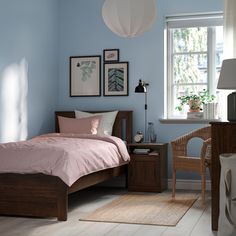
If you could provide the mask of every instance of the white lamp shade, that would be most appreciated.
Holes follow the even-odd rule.
[[[232,58],[234,59],[228,59],[223,61],[217,87],[219,89],[232,89],[230,90],[236,89],[236,58]]]
[[[156,14],[156,0],[105,0],[102,10],[103,19],[108,28],[113,32],[118,35],[122,37],[134,37],[140,35],[149,30],[152,26],[155,20]]]

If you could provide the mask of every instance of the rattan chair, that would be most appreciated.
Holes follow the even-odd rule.
[[[176,139],[171,142],[173,159],[172,170],[172,197],[175,197],[176,181],[176,170],[187,171],[198,172],[201,176],[202,188],[201,186],[202,201],[203,205],[205,201],[206,176],[206,168],[208,167],[211,174],[211,126],[206,126],[208,127],[201,128]],[[187,150],[188,142],[193,138],[200,138],[203,140],[203,144],[201,148],[200,157],[193,157],[187,156]]]

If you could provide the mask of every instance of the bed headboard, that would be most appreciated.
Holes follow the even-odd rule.
[[[116,119],[113,128],[113,135],[122,139],[123,140],[127,141],[127,143],[131,143],[132,141],[132,117],[133,111],[119,111],[116,117]],[[73,111],[56,111],[55,114],[55,131],[59,133],[58,116],[68,117],[71,118],[75,118],[75,112]],[[92,113],[106,112],[108,111],[88,111]]]

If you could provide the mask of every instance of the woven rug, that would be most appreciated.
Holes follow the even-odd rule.
[[[195,194],[176,194],[175,200],[174,198],[173,200],[170,194],[166,195],[150,193],[129,193],[122,196],[106,205],[102,207],[82,218],[79,220],[86,221],[109,222],[121,223],[140,224],[154,225],[171,226],[175,226],[180,220],[197,199],[199,197]]]

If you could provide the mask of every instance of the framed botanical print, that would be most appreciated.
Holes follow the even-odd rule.
[[[129,67],[129,63],[127,62],[119,62],[117,63],[104,63],[104,72],[103,70],[104,76],[103,74],[104,79],[103,84],[104,82],[104,96],[128,96],[128,79]]]
[[[94,56],[74,56],[70,57],[70,96],[73,97],[100,96],[101,96],[101,57],[100,55],[96,55]]]
[[[104,62],[118,62],[119,60],[119,49],[104,49],[103,52],[103,58]]]

